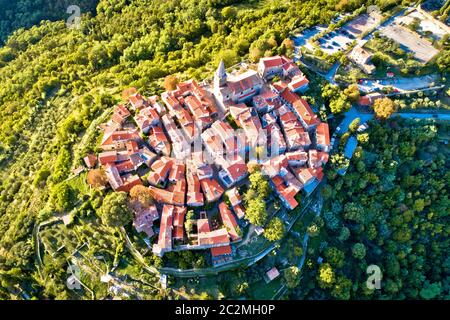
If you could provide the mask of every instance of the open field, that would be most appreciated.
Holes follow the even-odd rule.
[[[381,34],[399,43],[401,48],[409,52],[413,53],[414,57],[421,62],[426,63],[432,59],[440,51],[433,47],[432,43],[429,41],[420,37],[417,33],[415,33],[404,27],[396,23],[392,23],[380,29]]]
[[[418,10],[414,10],[409,14],[404,16],[398,17],[397,21],[399,24],[402,23],[408,25],[414,22],[415,18],[420,20],[419,24],[419,28],[417,31],[421,33],[431,33],[433,38],[437,39],[441,39],[444,35],[450,33],[450,27],[439,21],[431,18]]]

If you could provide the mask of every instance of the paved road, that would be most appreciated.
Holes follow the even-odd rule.
[[[375,115],[372,113],[363,113],[358,110],[355,106],[352,106],[350,110],[345,113],[345,116],[338,127],[340,129],[335,132],[341,135],[348,131],[349,127],[349,126],[354,119],[359,118],[360,118],[360,122],[361,124],[367,121],[372,119]]]
[[[396,113],[395,115],[399,116],[403,118],[414,119],[432,119],[439,120],[450,121],[450,113],[446,114],[440,113],[432,114],[434,113]]]

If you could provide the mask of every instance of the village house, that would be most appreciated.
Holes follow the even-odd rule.
[[[83,158],[83,160],[87,168],[91,169],[95,167],[97,162],[97,158],[94,153],[89,153],[88,155]]]
[[[184,238],[184,226],[185,216],[187,211],[187,207],[172,206],[171,211],[172,209],[174,213],[173,216],[173,239],[179,240],[183,240]]]
[[[174,207],[172,206],[164,205],[162,210],[160,228],[159,235],[157,243],[153,245],[153,249],[152,250],[155,255],[162,257],[164,253],[172,251],[172,243],[173,221],[173,215]]]
[[[258,67],[258,72],[261,77],[267,80],[269,80],[276,76],[282,76],[283,74],[283,65],[289,62],[289,59],[284,56],[273,56],[271,57],[264,57],[259,60]]]
[[[328,162],[329,157],[328,153],[324,152],[320,152],[315,149],[310,149],[309,152],[309,159],[308,163],[309,167],[314,168],[318,168],[324,165]]]
[[[213,178],[205,178],[200,181],[201,186],[203,193],[205,197],[208,202],[214,202],[218,200],[222,195],[224,192],[224,190],[217,181]]]
[[[277,118],[274,112],[269,112],[271,113],[267,113],[261,116],[261,123],[263,128],[267,128],[269,126],[275,124],[276,126],[276,122]]]
[[[252,114],[253,109],[248,107],[243,104],[234,105],[229,107],[230,114],[235,120],[238,124],[243,130],[245,135],[245,143],[238,139],[238,145],[239,153],[242,149],[247,151],[256,147],[259,140],[259,135],[261,132],[262,126],[259,118],[257,114]]]
[[[156,110],[152,107],[148,107],[139,111],[137,115],[134,118],[135,121],[142,133],[148,134],[149,130],[153,127],[159,124],[160,120],[160,118]]]
[[[288,87],[292,92],[298,92],[302,93],[308,90],[309,86],[309,80],[303,75],[299,75],[292,78],[291,82],[289,82]]]
[[[219,177],[223,184],[228,188],[242,180],[248,176],[247,166],[244,161],[241,159],[231,164],[230,164],[222,169],[219,173]]]
[[[273,267],[273,268],[266,272],[265,276],[264,278],[266,283],[268,283],[272,281],[281,275],[276,267]]]
[[[287,208],[291,210],[298,206],[298,202],[296,201],[295,196],[296,195],[298,191],[292,186],[287,184],[283,178],[279,175],[274,176],[276,177],[271,178],[270,183],[275,192],[279,197],[283,205]]]
[[[126,149],[126,142],[133,141],[140,142],[141,140],[138,130],[124,130],[122,131],[118,131],[104,132],[104,135],[100,145],[100,148],[106,151],[109,150],[117,150]]]
[[[253,97],[252,102],[253,107],[256,109],[257,113],[261,115],[272,111],[279,106],[281,102],[277,93],[269,89],[264,90],[259,94]]]
[[[164,156],[154,162],[151,166],[152,171],[148,173],[147,177],[147,181],[148,181],[150,185],[156,186],[163,185],[166,183],[168,176],[173,167],[174,159]]]
[[[143,98],[139,93],[135,93],[129,97],[129,103],[132,109],[135,110],[139,110],[148,107],[149,105],[148,101]]]
[[[225,226],[232,241],[235,242],[241,240],[241,235],[239,234],[240,230],[235,218],[233,214],[226,204],[222,201],[219,205],[219,211],[223,225]]]
[[[317,149],[327,153],[329,152],[331,148],[330,137],[329,127],[327,123],[321,122],[317,125],[316,130],[316,145]]]
[[[131,114],[127,108],[123,105],[117,105],[114,110],[111,120],[118,125],[121,126]]]
[[[191,151],[190,144],[186,138],[181,131],[177,127],[174,121],[168,115],[164,115],[161,119],[172,143],[172,150],[174,154],[177,159],[185,159],[189,157]]]
[[[368,74],[372,74],[374,72],[375,68],[375,67],[371,61],[372,57],[372,54],[370,53],[362,47],[360,46],[356,46],[348,55],[349,59],[360,67],[364,72]]]
[[[133,186],[142,185],[141,179],[136,175],[128,174],[121,176],[115,164],[106,164],[105,169],[105,173],[107,177],[108,181],[110,185],[114,191],[118,191],[129,192]]]
[[[377,92],[373,92],[360,97],[358,103],[359,105],[364,106],[372,106],[376,100],[384,97],[385,96],[381,93]]]
[[[285,155],[288,161],[289,166],[294,167],[298,166],[302,166],[306,164],[308,160],[308,153],[304,152],[305,151],[297,150],[299,151],[294,151],[285,153]]]
[[[229,235],[227,229],[225,228],[221,228],[219,229],[206,232],[199,232],[197,236],[198,238],[198,243],[197,248],[200,249],[206,249],[210,248],[228,246],[230,243]]]
[[[258,67],[258,74],[266,80],[270,80],[276,76],[286,78],[292,78],[296,76],[302,76],[303,74],[295,63],[290,59],[284,56],[274,56],[270,57],[264,57],[259,60]]]
[[[194,173],[190,167],[188,167],[186,176],[187,182],[187,200],[186,202],[187,206],[194,207],[204,206],[204,199],[201,190],[200,182],[198,176]]]
[[[221,61],[214,75],[214,92],[217,98],[225,104],[235,103],[236,104],[249,100],[255,95],[259,93],[263,86],[263,82],[256,71],[252,70],[248,70],[238,75],[227,75],[223,61]]]
[[[148,137],[148,141],[150,145],[157,154],[161,154],[165,156],[170,156],[171,154],[171,145],[168,140],[162,128],[158,126],[154,127],[153,127],[149,130]]]
[[[267,126],[266,131],[268,145],[268,155],[272,157],[275,156],[285,153],[287,148],[287,144],[285,140],[284,136],[281,130],[277,124],[275,123],[274,123]]]
[[[242,205],[242,199],[236,187],[235,188],[229,189],[226,193],[227,196],[231,206],[236,215],[239,219],[243,219],[245,215],[245,211]]]
[[[167,189],[163,189],[152,186],[149,186],[150,193],[155,200],[160,203],[178,206],[185,206],[185,192],[184,187],[182,182],[174,186],[177,188]]]
[[[154,221],[159,220],[159,215],[155,205],[152,205],[148,208],[143,208],[139,206],[138,208],[134,209],[134,214],[133,225],[138,233],[143,232],[150,238],[154,236],[153,225]]]

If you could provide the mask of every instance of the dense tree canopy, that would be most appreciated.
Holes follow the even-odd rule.
[[[113,227],[118,227],[123,226],[127,224],[131,221],[132,217],[132,213],[128,205],[127,194],[123,192],[115,192],[107,195],[104,200],[102,205],[99,211],[99,214],[104,224]]]

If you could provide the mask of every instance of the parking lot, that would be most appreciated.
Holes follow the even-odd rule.
[[[325,35],[318,40],[320,48],[326,53],[331,55],[339,51],[343,51],[347,49],[353,41],[357,41],[358,45],[362,45],[363,44],[359,38],[363,33],[372,29],[378,25],[381,20],[381,16],[375,13],[370,15],[366,14],[362,14],[346,24],[342,27]]]

